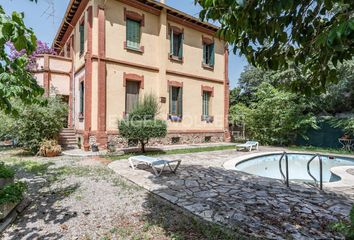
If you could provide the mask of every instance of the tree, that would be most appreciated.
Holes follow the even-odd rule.
[[[0,111],[1,109],[8,113],[13,112],[12,106],[12,102],[15,98],[20,100],[24,103],[33,103],[39,99],[35,97],[42,95],[44,91],[37,83],[32,74],[28,71],[27,66],[29,61],[28,57],[36,48],[36,38],[32,30],[26,27],[23,20],[24,15],[19,13],[13,12],[11,16],[7,16],[2,7],[0,5],[0,86]],[[11,42],[18,51],[22,50],[25,54],[15,59],[10,57],[6,48],[6,43]]]
[[[276,89],[275,87],[268,83],[262,83],[255,94],[255,99],[248,108],[242,103],[231,107],[230,110],[231,119],[234,124],[245,125],[249,137],[257,140],[264,144],[276,144],[285,145],[293,143],[299,135],[300,136],[306,139],[306,133],[309,128],[317,128],[316,119],[313,114],[304,112],[307,108],[305,99],[293,93]]]
[[[145,147],[151,138],[158,138],[165,137],[167,133],[167,125],[165,121],[161,120],[157,120],[156,117],[159,111],[159,106],[157,98],[153,95],[146,95],[133,109],[131,113],[129,113],[128,118],[119,122],[118,125],[120,135],[128,140],[138,140],[140,143],[142,152],[145,153]]]
[[[312,91],[318,92],[323,91],[328,83],[338,81],[338,64],[351,59],[354,53],[354,1],[346,0],[271,0],[267,1],[235,0],[195,0],[202,8],[200,15],[201,19],[213,20],[219,22],[221,26],[219,35],[234,46],[234,53],[238,51],[245,56],[252,65],[269,70],[285,70],[289,68],[293,68],[300,72],[306,78],[305,82],[295,80],[288,84],[295,90],[304,92],[308,94]]]

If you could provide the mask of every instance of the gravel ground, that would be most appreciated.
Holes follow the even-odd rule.
[[[18,156],[16,151],[1,152],[0,160],[12,165],[18,169],[17,178],[27,182],[29,187],[28,194],[32,200],[31,204],[0,237],[2,239],[100,239],[104,240],[109,239],[207,239],[211,237],[215,239],[234,239],[236,233],[232,233],[225,229],[221,229],[217,226],[208,224],[188,214],[131,183],[126,181],[118,176],[106,166],[107,161],[103,159],[63,157],[49,159]]]

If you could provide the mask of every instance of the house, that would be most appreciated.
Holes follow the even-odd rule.
[[[69,75],[68,95],[69,111],[68,128],[73,130],[77,139],[87,150],[90,143],[95,142],[102,148],[106,147],[108,142],[121,146],[129,144],[119,137],[117,122],[126,116],[140,97],[147,93],[152,93],[158,97],[161,107],[159,118],[168,120],[168,136],[161,140],[153,140],[151,144],[194,143],[226,141],[229,137],[227,114],[228,114],[229,83],[228,78],[228,52],[226,43],[215,35],[218,28],[159,2],[151,0],[71,0],[54,41],[53,45],[59,56],[46,58],[47,77],[43,81],[48,89],[54,79],[50,76],[62,75],[66,80]],[[71,62],[71,69],[56,69],[54,74],[48,66],[51,62],[60,60],[64,63]]]

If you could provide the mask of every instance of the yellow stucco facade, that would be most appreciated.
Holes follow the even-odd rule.
[[[228,124],[226,119],[228,110],[228,66],[227,47],[224,41],[215,36],[216,27],[202,22],[176,10],[154,1],[118,0],[72,0],[69,4],[68,11],[56,37],[54,46],[61,55],[72,59],[72,79],[69,86],[70,97],[70,124],[83,139],[86,144],[93,138],[103,146],[115,136],[118,136],[117,122],[124,117],[126,113],[127,85],[129,81],[139,82],[139,98],[148,93],[152,93],[159,99],[161,107],[159,118],[167,120],[169,136],[173,137],[185,135],[191,135],[188,139],[193,141],[196,135],[204,135],[197,140],[202,142],[205,137],[212,137],[216,135],[215,142],[227,138]],[[177,85],[183,89],[182,100],[183,118],[179,121],[169,121],[170,107],[170,86]],[[140,47],[137,51],[128,49],[126,44],[127,38],[127,22],[129,18],[140,19]],[[183,33],[183,58],[176,60],[170,58],[170,29],[177,29]],[[204,67],[203,62],[203,50],[204,38],[212,42],[214,47],[214,67]],[[206,121],[202,120],[203,88],[210,92],[209,115],[213,117],[213,121]],[[81,88],[84,88],[84,95],[80,95]],[[75,7],[75,15],[69,12]],[[171,139],[167,139],[162,143],[169,143]],[[85,34],[79,32],[83,28]],[[71,21],[71,26],[65,23]],[[85,46],[82,52],[82,44]]]

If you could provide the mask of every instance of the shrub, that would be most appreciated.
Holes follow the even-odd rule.
[[[338,231],[344,234],[347,240],[353,240],[354,238],[354,204],[350,212],[349,217],[349,223],[345,223],[341,221],[341,222],[334,224],[333,228]]]
[[[150,94],[144,97],[134,108],[126,120],[119,121],[118,126],[120,135],[128,140],[136,140],[140,142],[142,152],[145,152],[145,146],[151,138],[165,137],[167,133],[167,125],[165,121],[161,120],[155,120],[156,116],[159,110],[159,105],[156,97]]]
[[[12,184],[7,185],[3,188],[0,191],[0,206],[1,204],[12,203],[17,203],[21,201],[23,197],[23,193],[26,191],[27,187],[27,186],[25,183],[21,182],[17,182]]]
[[[50,157],[57,156],[61,153],[62,149],[60,145],[58,144],[57,140],[49,140],[45,139],[45,140],[41,142],[40,147],[38,153],[38,155],[46,157]]]
[[[65,121],[67,117],[67,104],[63,103],[60,97],[52,97],[44,98],[39,99],[43,102],[45,101],[49,104],[39,104],[25,105],[18,102],[14,104],[14,107],[19,114],[13,115],[5,115],[5,113],[0,113],[0,119],[6,119],[6,121],[10,123],[8,128],[0,128],[0,136],[10,136],[13,138],[17,139],[18,143],[23,146],[33,154],[35,154],[39,151],[40,143],[45,139],[56,139],[59,133],[64,126]]]
[[[15,172],[11,167],[7,166],[6,166],[4,162],[0,162],[0,178],[13,178],[15,174]]]

